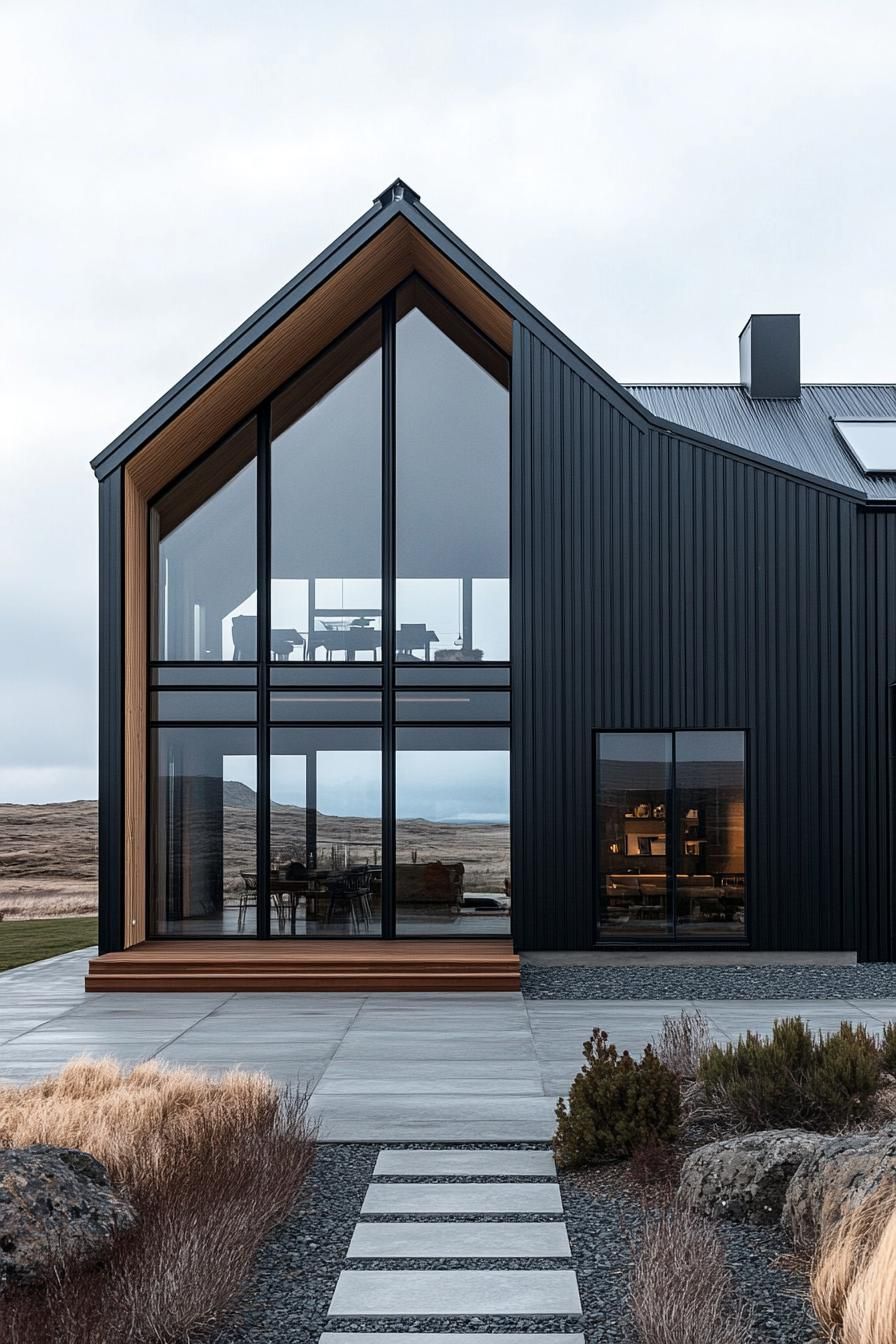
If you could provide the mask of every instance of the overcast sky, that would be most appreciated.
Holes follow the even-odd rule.
[[[806,380],[895,379],[896,219],[894,53],[896,22],[892,3],[722,1],[442,2],[308,4],[300,0],[0,1],[0,800],[33,801],[95,796],[96,486],[87,461],[369,205],[396,174],[493,266],[619,379],[734,380],[738,333],[750,311],[800,311]]]

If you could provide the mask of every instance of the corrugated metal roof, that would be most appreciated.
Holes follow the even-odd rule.
[[[896,384],[803,384],[800,400],[752,400],[738,384],[626,384],[627,389],[653,414],[781,463],[866,493],[869,499],[896,500],[896,475],[865,476],[833,426],[834,419],[854,417],[896,417]]]

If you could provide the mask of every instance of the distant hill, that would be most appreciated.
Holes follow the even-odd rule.
[[[46,804],[0,804],[0,911],[9,919],[25,913],[30,917],[90,913],[96,909],[97,873],[97,804],[94,800]]]
[[[8,918],[90,913],[97,908],[97,803],[91,800],[49,804],[0,804],[0,913]],[[397,824],[397,862],[426,862],[434,859],[465,864],[464,884],[467,891],[500,891],[509,869],[509,826],[499,823],[434,822],[424,819],[401,819]],[[255,790],[239,781],[224,782],[225,888],[239,888],[242,871],[255,871]],[[382,826],[377,818],[333,816],[317,812],[318,863],[350,861],[376,863],[382,862]],[[274,801],[271,805],[271,853],[273,862],[304,856],[306,809]]]

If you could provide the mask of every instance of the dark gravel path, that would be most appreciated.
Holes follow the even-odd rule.
[[[749,966],[529,966],[524,963],[521,970],[523,996],[532,999],[601,1000],[655,999],[738,1000],[758,999],[896,998],[896,963],[877,963],[852,966],[818,966],[796,965]]]
[[[260,1254],[254,1278],[238,1309],[216,1335],[214,1344],[316,1344],[326,1328],[362,1333],[376,1329],[445,1330],[446,1322],[439,1318],[326,1320],[328,1307],[380,1148],[380,1144],[338,1144],[320,1146],[303,1204]],[[562,1331],[572,1333],[584,1329],[587,1344],[636,1344],[624,1308],[631,1253],[641,1216],[638,1192],[623,1166],[613,1166],[590,1173],[560,1176],[566,1221],[585,1314],[584,1322],[565,1318],[457,1318],[446,1325],[450,1331]],[[773,1229],[720,1225],[735,1279],[756,1307],[755,1344],[815,1344],[817,1337],[800,1296],[800,1282],[773,1262],[787,1249],[785,1237]],[[455,1262],[417,1260],[401,1262],[405,1268],[450,1268]],[[501,1261],[501,1267],[557,1267],[557,1261]],[[357,1268],[397,1267],[395,1262],[357,1261]],[[457,1268],[490,1268],[488,1261],[456,1261]]]

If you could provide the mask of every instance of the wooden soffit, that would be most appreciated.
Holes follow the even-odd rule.
[[[408,276],[416,271],[509,356],[512,345],[512,317],[403,218],[397,218],[347,261],[140,450],[126,467],[130,483],[144,499],[150,499],[214,444]]]

